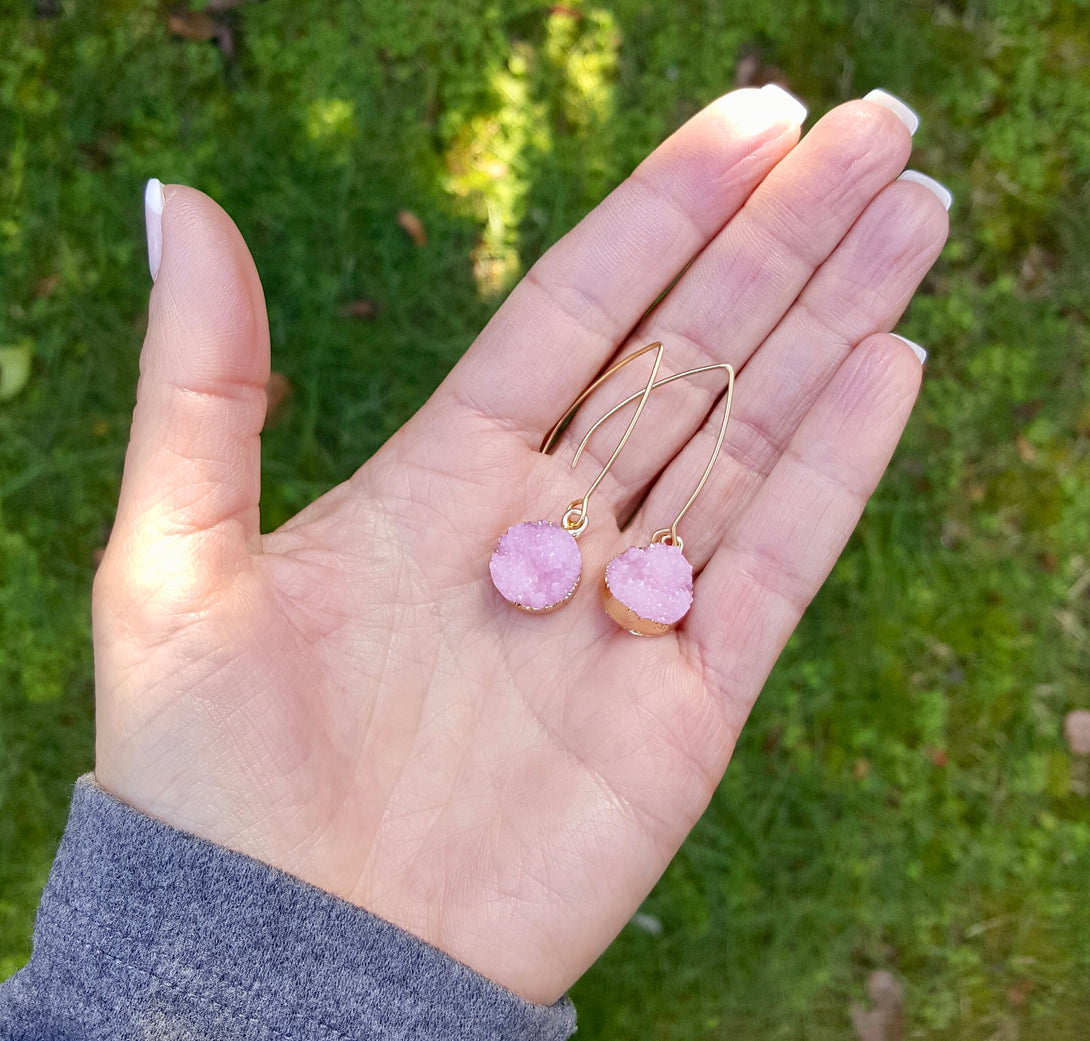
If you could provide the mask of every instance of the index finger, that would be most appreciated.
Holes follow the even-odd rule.
[[[455,401],[522,434],[535,447],[561,410],[587,385],[646,312],[698,252],[719,232],[770,170],[797,143],[806,110],[799,100],[773,85],[728,93],[701,111],[656,149],[622,184],[532,267],[445,382],[434,402]]]

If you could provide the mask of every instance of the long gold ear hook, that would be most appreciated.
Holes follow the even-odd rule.
[[[620,409],[640,398],[639,404],[622,437],[599,474],[581,498],[571,502],[561,522],[565,529],[576,535],[583,531],[588,522],[588,502],[613,465],[629,439],[641,415],[656,379],[664,352],[664,345],[657,341],[640,349],[612,366],[589,385],[572,403],[542,442],[541,451],[546,454],[553,445],[560,431],[575,412],[599,386],[628,364],[649,352],[656,351],[656,357],[644,391],[633,394],[606,415],[611,416]],[[590,435],[584,438],[571,465],[574,470]],[[592,428],[592,432],[601,425],[601,419]]]
[[[677,533],[678,526],[704,487],[721,451],[732,406],[734,379],[734,370],[728,363],[718,363],[679,372],[654,383],[643,393],[644,403],[650,391],[681,379],[716,370],[724,370],[728,377],[724,412],[713,453],[697,486],[669,528],[656,531],[651,538],[651,542],[668,542],[682,549],[682,542]],[[590,438],[598,428],[619,411],[642,395],[638,393],[632,395],[609,410],[595,422],[585,435],[574,456],[572,466],[576,465]]]

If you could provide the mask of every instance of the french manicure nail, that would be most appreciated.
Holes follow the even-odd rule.
[[[760,88],[761,93],[768,98],[778,114],[788,121],[801,125],[806,119],[808,111],[802,101],[783,88],[776,84],[767,84]]]
[[[899,175],[898,180],[919,184],[933,193],[940,201],[946,210],[950,210],[953,200],[952,193],[942,184],[930,177],[917,171],[909,169]]]
[[[905,344],[914,352],[922,365],[927,361],[928,353],[925,349],[914,342],[901,335],[894,333],[890,334]]]
[[[162,226],[162,216],[164,205],[164,196],[162,183],[157,178],[152,178],[147,181],[145,192],[145,219],[149,270],[154,283],[157,276],[161,261],[163,241]]]
[[[914,135],[919,125],[919,118],[914,110],[898,98],[886,91],[879,89],[875,89],[866,94],[863,99],[883,107],[897,115],[907,127],[911,135]]]

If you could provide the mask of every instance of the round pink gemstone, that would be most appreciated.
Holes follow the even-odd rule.
[[[654,543],[646,547],[633,547],[611,560],[606,569],[605,578],[606,584],[614,597],[641,618],[665,625],[673,625],[686,615],[693,601],[693,576],[692,567],[678,547],[664,543]]]
[[[543,611],[561,604],[573,594],[579,582],[581,571],[581,556],[574,536],[559,525],[542,520],[521,523],[509,528],[501,537],[490,559],[489,569],[495,587],[510,602],[532,611]]]

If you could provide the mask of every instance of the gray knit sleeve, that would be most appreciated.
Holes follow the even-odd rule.
[[[369,913],[253,859],[188,835],[134,811],[83,777],[77,784],[68,825],[38,912],[31,962],[0,987],[0,1038],[12,1041],[55,1041],[172,1039],[176,1041],[335,1041],[507,1039],[551,1041],[568,1038],[575,1030],[574,1009],[566,999],[549,1008],[528,1003],[434,948]]]

